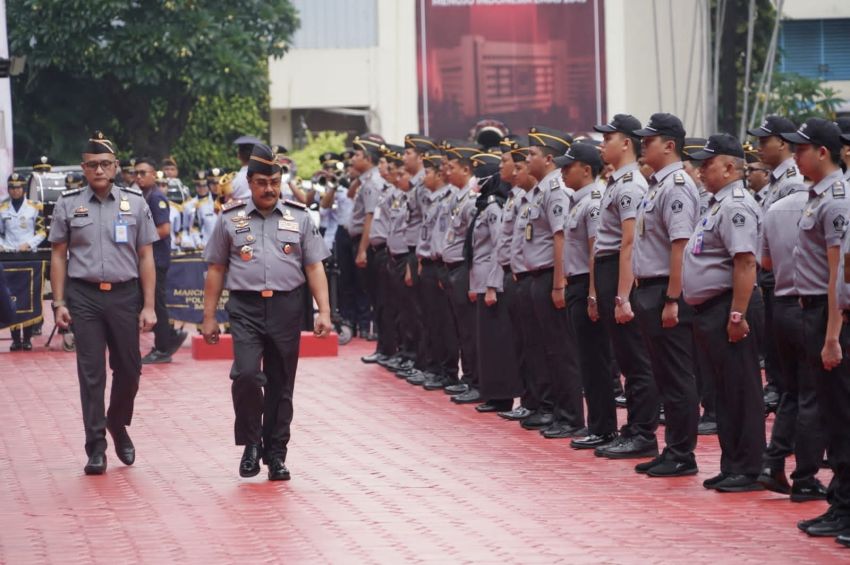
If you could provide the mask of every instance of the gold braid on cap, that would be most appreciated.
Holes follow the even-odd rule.
[[[416,148],[416,144],[417,142],[425,144],[435,149],[439,149],[438,145],[433,141],[428,139],[420,138],[409,135],[405,137],[405,144],[412,148]]]
[[[553,139],[560,142],[564,144],[569,148],[572,144],[570,142],[562,138],[553,135],[535,131],[528,134],[529,137],[533,137],[537,139],[541,143],[545,146],[545,142],[543,138]]]
[[[111,141],[106,139],[98,139],[90,138],[89,142],[105,147],[109,153],[114,154],[115,152]]]
[[[371,140],[361,138],[358,136],[353,140],[352,144],[355,146],[360,146],[360,149],[367,151],[369,150],[365,145],[370,145],[379,150],[382,144]]]
[[[250,160],[258,161],[258,162],[271,166],[278,164],[274,161],[269,160],[259,157],[259,156],[251,155]]]

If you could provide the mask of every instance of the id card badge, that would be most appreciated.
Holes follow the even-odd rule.
[[[125,244],[129,243],[129,230],[127,222],[120,218],[115,222],[114,231],[114,239],[115,243],[121,244]]]
[[[700,231],[696,233],[692,254],[695,255],[701,255],[703,248],[704,232]]]

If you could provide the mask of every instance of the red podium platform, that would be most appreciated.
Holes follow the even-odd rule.
[[[232,336],[228,334],[221,334],[219,344],[207,344],[201,335],[193,335],[191,346],[193,359],[200,360],[229,360],[233,358],[232,347]],[[338,336],[334,331],[327,338],[318,338],[311,332],[302,332],[299,356],[303,358],[308,357],[338,357]]]

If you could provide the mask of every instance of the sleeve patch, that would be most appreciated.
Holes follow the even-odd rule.
[[[158,204],[159,208],[164,209],[168,207],[168,206],[165,200],[160,200]]]
[[[847,221],[843,215],[839,215],[834,218],[833,223],[834,228],[836,232],[840,233],[844,232]]]
[[[620,200],[620,207],[624,209],[626,209],[630,208],[632,204],[632,200],[630,196],[628,195],[623,195]]]
[[[561,216],[563,213],[563,207],[560,205],[556,205],[553,209],[553,215],[556,216]]]
[[[598,218],[600,213],[599,207],[595,207],[591,208],[589,213],[589,217],[594,220]]]
[[[683,202],[680,200],[675,200],[671,205],[671,210],[672,208],[673,213],[678,213],[682,212],[683,208]]]
[[[743,214],[739,213],[736,213],[732,218],[732,222],[735,227],[743,227],[746,223],[746,218]]]

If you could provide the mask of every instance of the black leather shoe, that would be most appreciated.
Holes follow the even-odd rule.
[[[574,439],[570,445],[573,449],[594,449],[601,446],[609,444],[615,440],[618,436],[616,432],[599,435],[592,434],[580,439]]]
[[[627,406],[627,400],[625,395],[624,394],[620,394],[615,397],[615,402],[617,407],[622,408],[626,408]]]
[[[498,416],[504,419],[511,421],[519,421],[523,420],[531,415],[532,411],[525,407],[520,405],[513,409],[509,411],[499,412]]]
[[[166,364],[172,362],[171,356],[164,352],[154,349],[152,349],[148,354],[141,359],[141,364]]]
[[[832,519],[834,516],[834,512],[831,506],[826,512],[816,517],[809,519],[804,520],[797,522],[797,527],[802,531],[806,532],[808,528],[816,524],[826,520]]]
[[[463,394],[469,390],[469,385],[462,383],[456,382],[446,386],[443,389],[446,394],[453,395]]]
[[[95,453],[89,456],[87,463],[84,468],[84,473],[87,475],[100,475],[104,474],[107,468],[107,462],[105,454],[101,453]]]
[[[446,387],[447,382],[442,376],[438,375],[432,375],[426,378],[422,385],[425,391],[432,391],[441,390]]]
[[[380,353],[376,352],[370,355],[361,357],[361,362],[368,364],[373,364],[386,359],[386,356]]]
[[[23,350],[26,351],[31,351],[33,348],[31,341],[24,341],[22,345]]]
[[[271,481],[285,481],[290,480],[291,476],[289,471],[285,465],[283,459],[279,457],[274,457],[268,464],[268,479]]]
[[[637,473],[641,474],[645,474],[652,468],[659,465],[664,461],[663,456],[660,454],[648,461],[641,463],[637,464],[634,469]]]
[[[765,467],[762,471],[757,480],[764,488],[770,491],[782,494],[789,494],[791,491],[791,487],[783,470],[773,469],[769,467]]]
[[[739,474],[729,474],[724,479],[713,486],[714,490],[724,493],[729,493],[748,492],[764,490],[763,485],[756,480],[758,479],[754,476]]]
[[[533,413],[526,418],[522,420],[521,425],[524,429],[533,430],[537,430],[547,428],[553,423],[554,419],[552,413],[538,412]]]
[[[587,435],[587,429],[583,427],[575,427],[562,423],[555,422],[540,432],[543,437],[547,439],[581,438]]]
[[[654,457],[658,455],[658,449],[657,440],[648,440],[641,437],[627,437],[621,436],[609,444],[597,447],[593,453],[597,456],[612,459],[624,459]]]
[[[722,472],[710,478],[703,481],[703,487],[707,489],[715,489],[716,485],[722,482],[728,475]]]
[[[180,348],[188,337],[188,332],[182,330],[178,330],[167,352],[168,357],[174,355]]]
[[[20,342],[13,342],[10,346],[10,351],[14,352],[15,351],[19,351],[23,349],[23,344]]]
[[[827,496],[827,489],[816,478],[812,481],[808,482],[794,482],[791,489],[790,500],[793,502],[804,502],[818,500],[826,500]]]
[[[381,360],[378,360],[378,364],[388,369],[393,370],[397,370],[405,360],[401,356],[397,355],[388,356]]]
[[[259,445],[246,445],[240,462],[239,473],[241,477],[252,477],[257,475],[260,470],[260,465],[261,449]]]
[[[846,547],[850,547],[850,535],[840,535],[836,537],[836,543],[838,543]]]
[[[406,382],[412,385],[417,386],[422,386],[426,382],[426,378],[424,374],[418,371],[406,378]]]
[[[454,403],[459,404],[467,404],[476,403],[480,402],[481,398],[481,394],[478,390],[474,388],[470,388],[467,392],[459,395],[453,396],[449,399]]]
[[[646,474],[651,477],[663,478],[670,477],[676,477],[694,475],[698,473],[698,468],[696,464],[692,462],[687,462],[666,460],[647,470]]]
[[[511,409],[513,402],[512,398],[509,400],[491,400],[475,407],[477,412],[482,413],[503,412]]]
[[[769,390],[764,393],[764,399],[765,410],[766,414],[777,411],[780,400],[780,396],[778,392],[771,390]]]
[[[136,455],[134,445],[124,425],[119,428],[117,429],[109,429],[109,432],[112,437],[117,457],[120,461],[126,465],[133,465]]]
[[[703,420],[701,419],[698,424],[698,435],[717,435],[717,425],[716,421],[710,420]]]
[[[834,515],[833,516],[812,525],[805,530],[807,534],[813,537],[836,537],[840,535],[850,535],[850,517]]]

